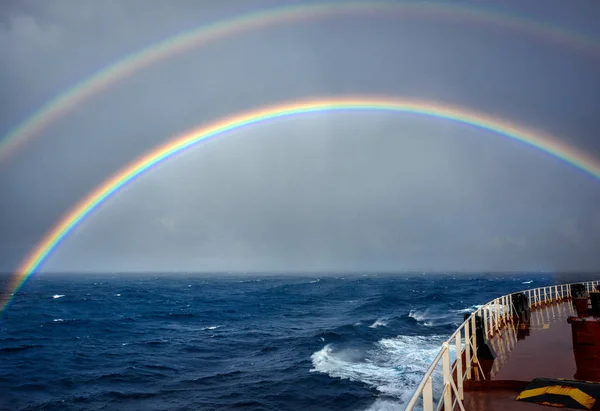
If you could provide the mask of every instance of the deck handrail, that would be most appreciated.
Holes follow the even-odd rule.
[[[571,297],[571,286],[575,284],[583,284],[587,292],[593,291],[600,281],[590,281],[540,287],[514,292],[494,299],[483,305],[470,314],[446,341],[442,343],[442,347],[423,376],[405,410],[412,411],[422,398],[422,411],[430,411],[437,410],[452,411],[457,406],[460,410],[465,411],[463,403],[463,381],[473,379],[473,374],[486,378],[477,359],[477,340],[475,334],[477,316],[481,317],[486,338],[492,337],[503,325],[513,321],[514,307],[512,303],[512,295],[523,293],[527,295],[530,309],[536,308],[547,302],[554,302]],[[438,401],[434,405],[433,379],[434,373],[441,362],[442,368],[442,382],[443,388]],[[450,359],[451,346],[455,346],[456,360],[465,358],[465,370],[462,361],[455,361],[453,368]],[[456,371],[456,381],[451,375]]]

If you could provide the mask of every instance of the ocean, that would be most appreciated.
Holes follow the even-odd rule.
[[[0,323],[0,410],[380,410],[403,409],[440,346],[471,311],[498,296],[520,290],[564,282],[549,274],[393,275],[375,274],[282,276],[152,275],[36,275],[17,293]]]

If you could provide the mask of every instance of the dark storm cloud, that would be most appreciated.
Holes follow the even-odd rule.
[[[248,130],[248,135],[202,148],[141,180],[87,223],[49,261],[49,270],[219,269],[366,268],[494,269],[598,267],[594,246],[600,238],[597,182],[547,156],[511,144],[473,143],[490,140],[484,134],[446,123],[430,128],[396,120],[357,116],[332,118],[325,122],[308,119]],[[228,114],[277,101],[341,93],[375,93],[439,100],[472,108],[555,134],[594,153],[598,148],[600,70],[597,61],[572,49],[466,24],[406,22],[382,18],[360,20],[355,18],[276,27],[222,41],[158,64],[85,103],[45,130],[37,140],[13,157],[0,176],[1,269],[10,269],[70,206],[116,170],[175,133]],[[6,131],[42,103],[89,74],[131,52],[180,31],[245,10],[256,9],[261,2],[153,2],[150,8],[147,2],[22,2],[7,2],[0,15],[0,78],[3,90],[0,130]],[[537,14],[593,34],[596,7],[584,1],[562,20],[567,5],[551,1]],[[395,135],[418,137],[417,142],[392,139]],[[440,135],[471,135],[446,141]],[[496,6],[510,11],[512,6],[503,1]],[[352,141],[352,147],[343,149],[343,141]]]

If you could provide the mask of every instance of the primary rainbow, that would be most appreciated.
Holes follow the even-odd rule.
[[[18,269],[0,303],[0,314],[4,311],[13,295],[40,266],[53,250],[79,223],[117,191],[149,169],[189,147],[209,138],[237,129],[277,118],[330,110],[375,110],[419,114],[466,124],[497,133],[539,149],[565,161],[600,180],[600,163],[583,152],[558,141],[556,138],[469,110],[440,104],[432,102],[373,96],[369,97],[359,96],[355,97],[323,98],[299,102],[289,102],[263,108],[220,120],[214,123],[194,129],[174,138],[138,159],[114,175],[99,186],[70,210],[25,259]]]
[[[454,5],[423,2],[402,4],[370,1],[366,2],[325,3],[308,5],[282,7],[250,13],[203,26],[166,39],[127,56],[101,70],[54,98],[0,140],[0,161],[4,160],[22,144],[49,125],[96,94],[142,69],[154,63],[197,46],[241,33],[290,22],[315,18],[326,18],[340,14],[374,13],[418,14],[429,17],[470,20],[488,25],[493,24],[517,31],[531,34],[594,54],[600,50],[600,45],[597,40],[585,37],[551,25],[520,17]]]

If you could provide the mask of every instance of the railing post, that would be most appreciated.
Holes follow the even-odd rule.
[[[560,298],[561,300],[564,299],[564,288],[562,284],[560,286]]]
[[[495,321],[496,327],[496,331],[499,332],[502,325],[503,313],[503,304],[501,304],[502,299],[498,298],[497,300],[497,304],[495,304],[496,316],[495,318],[496,322]]]
[[[432,382],[432,378],[433,377],[429,376],[426,381],[425,385],[423,389],[423,411],[432,411],[434,410],[433,405],[433,397]]]
[[[482,321],[486,338],[487,338],[488,334],[488,329],[487,310],[487,306],[483,306],[481,310],[482,314]]]
[[[490,338],[493,337],[494,333],[493,328],[493,310],[488,305],[489,315],[489,336]]]
[[[508,306],[509,304],[508,316],[509,314],[509,320],[512,324],[514,315],[513,309],[514,309],[512,301],[512,293],[509,297]]]
[[[470,321],[465,321],[465,354],[466,372],[467,380],[471,380],[472,377],[471,372],[471,348],[470,344],[472,339],[470,329]]]
[[[472,315],[471,318],[471,329],[472,349],[473,369],[477,382],[479,379],[479,373],[477,351],[476,325],[475,316],[476,315]]]
[[[459,401],[463,401],[463,384],[462,363],[463,361],[462,354],[461,331],[459,329],[456,335],[456,367],[457,383]]]
[[[543,287],[538,289],[539,297],[539,305],[542,306],[545,300],[545,287]]]
[[[444,398],[444,411],[452,411],[452,394],[450,382],[451,378],[452,378],[450,364],[449,347],[447,342],[443,342],[443,347],[442,364],[443,372]]]

